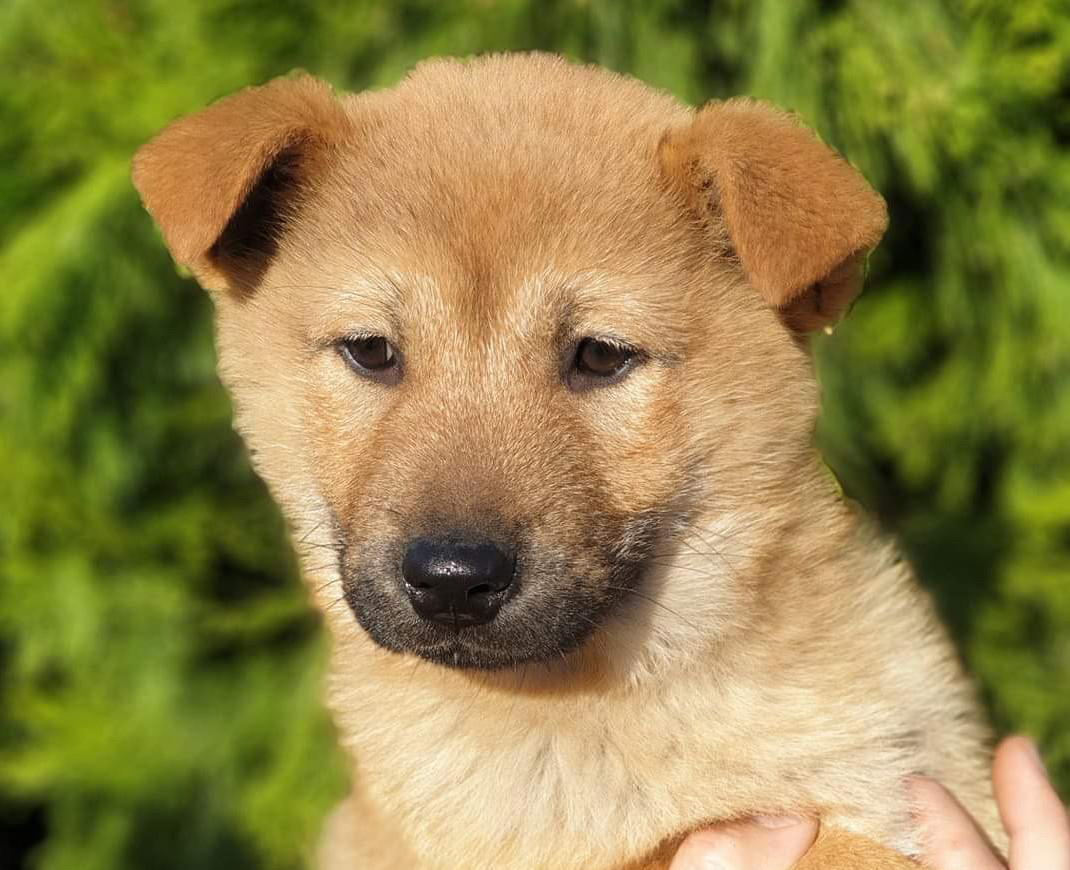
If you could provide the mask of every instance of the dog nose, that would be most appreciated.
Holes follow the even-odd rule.
[[[406,591],[417,614],[430,621],[457,627],[484,624],[492,620],[500,609],[513,579],[515,558],[491,542],[466,542],[449,539],[420,538],[410,542],[403,559],[402,570]]]

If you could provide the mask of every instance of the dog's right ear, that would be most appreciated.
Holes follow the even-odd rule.
[[[190,268],[208,289],[225,289],[241,298],[254,290],[270,260],[296,199],[325,164],[333,148],[352,135],[352,121],[325,83],[306,75],[278,79],[234,94],[203,110],[175,121],[137,152],[133,162],[133,181],[145,206],[155,220],[175,261]]]

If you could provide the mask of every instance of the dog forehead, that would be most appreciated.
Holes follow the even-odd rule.
[[[608,229],[617,237],[628,235],[629,220],[649,211],[663,184],[656,153],[661,136],[673,125],[689,117],[689,111],[666,95],[625,77],[530,57],[425,64],[393,90],[356,94],[345,102],[358,131],[343,157],[341,186],[375,213],[398,223],[419,222],[421,232],[438,229],[485,239],[548,238],[574,227],[588,233],[615,217]]]
[[[393,89],[351,94],[344,103],[364,131],[384,133],[388,150],[405,139],[416,148],[413,157],[444,158],[454,172],[478,158],[505,159],[524,169],[523,161],[545,170],[553,166],[583,169],[584,154],[613,162],[591,167],[612,177],[616,165],[650,162],[641,151],[654,149],[669,127],[689,122],[693,112],[670,96],[639,81],[601,69],[571,65],[559,57],[536,55],[496,55],[465,61],[439,59],[420,64]]]
[[[528,57],[425,64],[394,90],[354,95],[345,102],[360,131],[338,157],[333,174],[308,214],[342,249],[333,259],[385,267],[395,274],[412,276],[446,305],[473,313],[514,316],[548,301],[565,302],[574,292],[615,275],[633,276],[632,286],[642,288],[644,273],[669,271],[694,239],[685,212],[664,185],[655,151],[664,131],[689,113],[670,97],[624,77],[569,65],[552,58]]]

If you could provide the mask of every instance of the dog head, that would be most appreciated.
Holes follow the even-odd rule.
[[[236,402],[238,427],[302,542],[314,544],[304,560],[326,607],[341,595],[370,636],[387,648],[463,668],[491,668],[558,659],[643,612],[647,633],[663,640],[684,620],[713,633],[752,597],[744,572],[718,566],[755,549],[748,545],[809,453],[817,392],[799,336],[836,318],[859,290],[863,261],[886,225],[883,202],[851,167],[788,117],[758,102],[712,103],[696,111],[629,79],[543,55],[424,63],[394,90],[337,98],[316,80],[298,76],[244,91],[171,125],[137,154],[134,181],[176,260],[190,267],[216,301],[221,373]],[[706,556],[693,575],[667,570],[692,550]]]

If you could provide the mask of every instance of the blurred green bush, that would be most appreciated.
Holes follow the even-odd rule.
[[[301,66],[348,90],[393,83],[419,57],[503,49],[550,49],[633,73],[690,101],[749,92],[794,109],[862,169],[890,201],[892,229],[871,263],[870,287],[845,325],[815,348],[827,398],[819,438],[844,487],[898,534],[953,630],[999,725],[1038,736],[1064,794],[1070,785],[1070,61],[1070,8],[1047,0],[875,0],[868,2],[521,0],[271,3],[266,0],[8,0],[0,10],[0,276],[0,558],[0,865],[58,869],[297,867],[306,859],[321,815],[345,787],[329,727],[317,703],[323,652],[276,515],[230,428],[230,407],[215,379],[208,300],[174,269],[126,179],[130,153],[165,122],[240,87]]]

